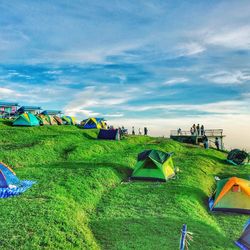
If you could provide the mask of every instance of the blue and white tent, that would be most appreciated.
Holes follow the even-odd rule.
[[[19,180],[13,170],[3,163],[0,162],[0,198],[5,198],[18,195],[24,192],[34,184],[36,182],[30,181],[25,180],[23,181]]]

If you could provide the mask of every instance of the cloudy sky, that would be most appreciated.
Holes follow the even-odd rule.
[[[212,0],[202,1],[132,0],[120,1],[76,0],[72,1],[62,0],[11,0],[1,0],[0,8],[0,101],[15,101],[27,105],[39,105],[46,109],[62,109],[68,114],[75,115],[79,120],[91,116],[105,117],[110,123],[137,127],[147,125],[154,135],[168,135],[170,129],[189,129],[192,123],[203,123],[208,128],[224,128],[229,138],[230,146],[242,146],[250,149],[250,4],[250,0]]]

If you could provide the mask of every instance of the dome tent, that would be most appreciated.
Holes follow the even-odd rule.
[[[172,158],[173,153],[168,153],[158,150],[146,150],[144,151],[138,155],[137,163],[131,177],[133,179],[149,179],[154,180],[165,181],[175,176],[174,166]]]
[[[98,134],[98,139],[111,140],[118,140],[122,139],[120,137],[119,130],[117,129],[100,129],[99,133]]]
[[[237,165],[243,165],[248,163],[250,159],[249,155],[246,151],[238,149],[234,149],[232,150],[228,153],[227,160],[230,164]]]
[[[50,125],[50,123],[47,116],[43,114],[39,114],[36,116],[40,122],[40,125]]]
[[[0,198],[5,198],[18,195],[24,192],[34,184],[36,182],[31,181],[23,180],[25,181],[20,181],[15,174],[13,170],[3,163],[0,162]]]
[[[54,116],[50,115],[47,115],[50,125],[58,125],[58,123]]]
[[[74,117],[70,116],[64,116],[61,118],[65,125],[75,125],[76,123],[76,121]]]
[[[249,219],[244,228],[241,236],[235,243],[235,244],[243,250],[245,250],[250,249],[250,219]]]
[[[235,212],[239,213],[243,213],[250,214],[250,181],[243,179],[235,177],[230,177],[232,178],[228,178],[217,181],[217,186],[215,191],[212,197],[209,198],[209,207],[211,211]]]
[[[63,123],[62,119],[58,116],[54,116],[54,118],[56,121],[58,125],[63,125]]]
[[[40,124],[40,123],[36,116],[31,113],[24,113],[20,115],[14,120],[13,125],[14,126],[39,126]]]
[[[82,128],[87,129],[106,129],[106,123],[104,118],[93,118],[93,117],[82,121],[81,124]]]

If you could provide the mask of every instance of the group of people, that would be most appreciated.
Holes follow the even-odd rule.
[[[206,134],[205,133],[204,125],[197,124],[193,124],[190,130],[191,135],[196,136],[202,136],[202,141],[205,149],[208,149],[209,147],[209,140]],[[221,149],[220,141],[218,137],[216,137],[214,143],[218,151],[219,150]],[[179,135],[182,135],[182,131],[180,127],[177,131],[178,136]]]
[[[205,134],[202,139],[203,139],[203,144],[205,149],[208,149],[209,147],[209,141],[207,136]],[[216,137],[215,140],[214,144],[215,144],[217,150],[220,150],[221,149],[220,142],[218,137]]]
[[[146,127],[144,127],[144,135],[147,136],[148,134],[148,128]],[[132,135],[135,135],[135,129],[133,125],[132,130]],[[142,132],[140,127],[138,130],[138,134],[141,135],[142,135]]]
[[[196,124],[198,125],[193,124],[193,125],[190,129],[190,131],[191,135],[204,136],[205,134],[205,132],[204,125]]]

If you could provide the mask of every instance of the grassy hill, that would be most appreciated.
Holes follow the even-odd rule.
[[[207,204],[207,199],[214,187],[214,176],[246,176],[249,171],[249,167],[236,168],[225,164],[225,154],[211,149],[206,151],[196,146],[181,144],[172,140],[139,136],[130,137],[118,142],[114,141],[95,141],[97,130],[82,130],[72,126],[54,126],[30,128],[11,127],[0,121],[0,160],[13,167],[18,177],[22,179],[36,180],[37,184],[20,196],[7,199],[0,199],[0,226],[1,230],[0,239],[0,249],[141,249],[178,249],[181,228],[183,223],[187,223],[189,230],[194,233],[194,240],[191,244],[191,249],[235,249],[233,242],[240,235],[242,228],[248,217],[244,215],[219,213],[213,214],[208,211]],[[143,182],[125,182],[131,173],[138,153],[145,149],[152,148],[167,151],[174,151],[174,162],[181,170],[177,179],[165,183]]]

